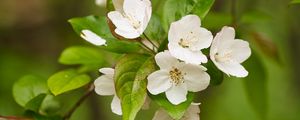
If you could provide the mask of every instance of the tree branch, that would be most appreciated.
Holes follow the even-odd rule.
[[[14,116],[1,116],[0,114],[0,119],[9,120],[34,120],[31,118],[20,117]]]
[[[71,111],[67,112],[63,118],[64,120],[68,120],[80,105],[92,94],[95,86],[91,83],[89,86],[89,88],[86,92],[76,103],[70,110]]]

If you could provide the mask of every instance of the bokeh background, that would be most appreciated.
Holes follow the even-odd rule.
[[[240,37],[249,41],[253,50],[261,61],[264,68],[265,76],[255,80],[256,84],[265,86],[266,92],[265,97],[266,101],[261,109],[263,113],[253,106],[249,99],[249,95],[245,87],[247,83],[244,79],[226,78],[220,86],[212,86],[200,93],[198,101],[202,102],[200,115],[202,120],[259,120],[263,119],[270,120],[300,120],[300,11],[300,4],[290,5],[290,0],[236,0],[236,17],[239,24],[238,33]],[[67,67],[58,63],[57,59],[64,48],[74,45],[89,45],[74,33],[67,20],[74,17],[81,17],[93,14],[98,15],[105,15],[105,8],[95,5],[95,0],[0,0],[0,115],[5,116],[21,116],[24,111],[14,100],[12,94],[12,84],[22,76],[28,74],[35,74],[46,78],[57,71]],[[110,107],[111,97],[101,97],[94,94],[84,102],[73,115],[71,120],[115,120],[122,118],[111,113]],[[232,20],[230,0],[216,0],[212,9],[202,23],[206,27],[211,30],[214,34],[221,29],[222,25],[230,25]],[[61,111],[66,111],[78,100],[83,91],[77,90],[76,92],[66,94],[61,98],[63,102],[59,104]],[[150,110],[141,112],[146,114],[139,114],[138,119],[150,120],[152,118],[154,111]],[[260,94],[260,88],[253,87],[254,94]],[[253,71],[249,74],[254,74],[261,75],[260,71],[257,72]],[[253,63],[253,67],[257,66]]]

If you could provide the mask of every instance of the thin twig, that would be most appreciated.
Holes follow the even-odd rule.
[[[86,92],[76,103],[70,110],[70,111],[65,114],[64,119],[65,120],[69,119],[79,106],[92,94],[94,89],[94,85],[92,84],[90,84],[90,86],[88,90],[87,92],[86,90]]]
[[[158,45],[157,47],[149,38],[145,33],[143,33],[144,37],[157,49],[158,49]]]
[[[153,54],[155,54],[155,51],[154,51],[143,43],[140,39],[138,42],[147,50]]]
[[[0,114],[0,119],[9,120],[34,120],[31,118],[27,118],[14,116],[1,116]]]

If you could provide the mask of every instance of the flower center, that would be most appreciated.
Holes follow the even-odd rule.
[[[222,53],[216,53],[215,56],[216,61],[221,62],[230,62],[232,60],[232,56],[231,51],[227,51],[221,54]]]
[[[137,19],[133,19],[136,18],[130,15],[125,15],[123,16],[127,16],[126,17],[130,22],[131,25],[136,29],[137,29],[141,26],[141,22],[136,20]]]
[[[190,48],[193,43],[197,41],[197,39],[193,32],[189,32],[189,34],[187,34],[187,36],[183,38],[180,38],[180,41],[178,43],[181,47],[186,48]]]
[[[181,83],[184,83],[184,73],[183,73],[177,68],[173,67],[171,71],[169,71],[169,74],[172,80],[171,82],[176,84],[174,85],[177,85]]]

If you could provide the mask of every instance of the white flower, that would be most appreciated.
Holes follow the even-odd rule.
[[[248,74],[247,70],[240,64],[249,58],[251,54],[251,50],[247,41],[241,40],[239,39],[235,39],[235,32],[234,28],[225,26],[222,29],[215,37],[213,41],[212,45],[210,49],[210,57],[211,59],[218,68],[225,73],[229,75],[232,75],[238,77],[246,77]]]
[[[211,33],[211,32],[204,28],[200,27],[201,26],[201,22],[199,17],[195,15],[187,15],[180,20],[172,23],[168,34],[168,38],[169,42],[168,47],[171,54],[173,56],[180,60],[181,60],[187,63],[196,64],[206,63],[207,59],[205,55],[201,52],[201,49],[208,48],[211,44],[213,37]]]
[[[210,78],[210,76],[205,72],[206,70],[207,69],[200,65],[187,64],[183,62],[179,62],[177,59],[170,55],[169,51],[159,52],[155,57],[155,59],[157,64],[160,68],[160,70],[154,72],[147,77],[148,81],[148,83],[147,88],[150,93],[156,95],[165,92],[167,99],[173,104],[177,105],[187,100],[186,96],[188,92],[189,91],[193,92],[197,92],[206,89],[209,84]]]
[[[180,120],[200,120],[199,114],[200,112],[199,106],[198,105],[200,104],[191,104],[183,116]],[[166,113],[163,109],[159,109],[155,114],[153,119],[151,120],[175,120],[173,119],[169,116],[167,112]]]
[[[106,44],[106,40],[102,38],[93,32],[89,30],[83,30],[82,29],[81,34],[80,36],[87,41],[95,45],[99,46],[104,45]]]
[[[107,0],[96,0],[96,4],[100,6],[106,6],[106,4]]]
[[[150,20],[152,12],[151,2],[148,0],[124,0],[123,7],[123,11],[116,9],[116,11],[109,12],[108,15],[109,18],[116,27],[115,31],[117,34],[129,39],[133,39],[138,37],[143,33],[147,26]]]
[[[96,79],[94,83],[95,87],[95,92],[100,95],[114,95],[111,105],[111,108],[114,113],[120,115],[122,115],[122,112],[120,100],[116,94],[114,82],[113,77],[114,73],[114,69],[110,68],[103,68],[99,70],[102,74],[105,74]]]

